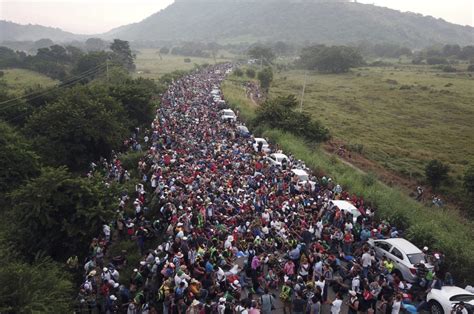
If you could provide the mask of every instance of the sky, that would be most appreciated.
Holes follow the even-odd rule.
[[[81,34],[93,34],[102,33],[116,27],[131,23],[138,22],[171,4],[175,0],[41,0],[0,0],[0,19],[6,20],[22,24],[38,24],[46,26],[58,27],[64,30]],[[368,3],[404,11],[409,11],[442,18],[446,20],[457,24],[474,26],[474,0],[357,0],[362,3]]]

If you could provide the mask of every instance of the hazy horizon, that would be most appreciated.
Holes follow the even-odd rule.
[[[63,30],[78,34],[97,34],[106,32],[116,27],[140,21],[170,5],[175,0],[160,0],[156,1],[142,0],[122,0],[118,1],[108,0],[50,0],[46,1],[38,0],[0,0],[0,19],[22,24],[36,24],[59,28]],[[409,11],[444,19],[446,21],[462,25],[469,25],[474,26],[473,16],[474,6],[473,2],[469,0],[453,0],[449,2],[435,3],[429,0],[358,0],[362,3],[368,3],[403,11]]]

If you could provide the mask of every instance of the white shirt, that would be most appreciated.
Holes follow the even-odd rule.
[[[393,305],[392,306],[392,312],[390,313],[395,314],[399,314],[401,307],[401,301],[394,301]]]
[[[338,299],[337,299],[332,302],[331,310],[331,314],[339,314],[341,310],[342,302],[342,300]],[[393,314],[393,312],[391,313]]]
[[[373,257],[370,255],[371,254],[367,252],[363,254],[361,258],[362,266],[365,267],[370,267],[372,264]]]

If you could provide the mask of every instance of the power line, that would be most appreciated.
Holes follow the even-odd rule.
[[[74,76],[67,81],[59,84],[46,90],[40,92],[40,95],[38,95],[38,92],[33,92],[13,99],[5,100],[7,101],[0,102],[0,105],[6,104],[22,99],[27,98],[31,96],[36,96],[32,98],[32,99],[36,98],[53,90],[57,88],[65,87],[66,86],[76,82],[92,74],[95,74],[99,72],[100,68],[104,66],[106,64],[101,64],[84,72],[75,76]],[[0,110],[2,110],[10,107],[12,106],[4,106],[6,107],[1,107]],[[16,105],[15,103],[13,106]]]
[[[59,89],[71,85],[80,80],[90,75],[98,73],[101,69],[96,69],[95,72],[88,73],[87,75],[83,75],[79,77],[72,81],[67,82],[57,86],[55,88]],[[20,114],[10,119],[6,120],[7,123],[11,122],[24,116],[30,113],[27,111],[25,112]],[[52,91],[50,90],[47,91],[42,93],[38,95],[29,99],[30,101],[45,95]],[[8,108],[17,105],[15,104],[1,108],[0,109],[0,110]],[[85,71],[88,72],[90,71]]]

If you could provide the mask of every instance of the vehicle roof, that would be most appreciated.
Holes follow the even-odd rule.
[[[468,291],[462,288],[455,286],[443,286],[441,290],[443,293],[444,294],[449,298],[453,296],[462,294],[463,295],[474,295]]]
[[[417,247],[413,244],[407,240],[403,238],[391,238],[382,240],[402,250],[407,254],[413,254],[422,253],[422,251]]]
[[[255,138],[253,139],[257,142],[262,141],[267,142],[266,139],[262,138]]]
[[[239,129],[243,129],[247,131],[248,131],[248,128],[244,125],[240,125],[236,127]]]
[[[279,153],[274,153],[270,155],[273,156],[278,159],[284,159],[284,158],[288,159],[288,158],[285,154]]]
[[[344,200],[331,200],[332,203],[336,206],[341,209],[348,210],[357,210],[357,209],[351,202]]]
[[[299,176],[302,175],[303,175],[307,176],[308,174],[305,170],[299,169],[292,169],[291,171],[295,174]]]
[[[234,113],[235,112],[231,109],[223,109],[222,112],[230,113],[230,112]]]

